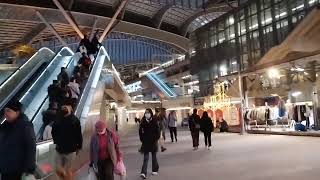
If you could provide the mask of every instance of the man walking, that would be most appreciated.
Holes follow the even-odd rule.
[[[200,117],[201,116],[197,115],[197,109],[195,109],[194,108],[193,113],[189,118],[189,127],[191,134],[193,142],[193,146],[194,150],[197,150],[199,145],[199,139],[200,123]]]
[[[72,108],[72,101],[69,100],[64,102],[61,108],[61,113],[59,118],[54,123],[52,129],[52,134],[53,140],[56,145],[56,168],[57,166],[56,173],[61,179],[66,180],[72,179],[72,164],[78,152],[82,147],[82,140],[83,142],[82,136],[81,127],[79,119],[74,115]]]
[[[29,120],[27,116],[22,112],[22,104],[18,101],[13,101],[8,103],[4,110],[6,121],[0,125],[0,168],[1,180],[21,180],[23,175],[31,175],[34,173],[36,166],[36,143],[34,130],[33,125]]]

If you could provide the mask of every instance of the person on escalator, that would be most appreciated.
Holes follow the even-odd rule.
[[[45,111],[44,111],[42,115],[43,116],[43,120],[44,128],[42,140],[47,140],[52,139],[52,133],[51,135],[52,129],[52,127],[54,122],[57,118],[57,116],[58,104],[55,102],[53,102],[49,104],[49,108]]]
[[[23,175],[30,175],[34,173],[36,166],[36,140],[33,125],[28,118],[22,111],[22,104],[18,101],[10,101],[6,106],[4,110],[4,115],[6,120],[0,127],[0,168],[1,180],[21,180]]]
[[[81,44],[85,46],[85,47],[89,54],[92,50],[92,45],[90,41],[87,36],[88,35],[84,35],[84,38],[80,41],[79,46],[81,45]]]
[[[61,107],[61,104],[63,100],[63,91],[59,84],[59,81],[57,80],[53,80],[53,84],[51,84],[48,88],[49,103],[50,102],[57,102],[59,107],[60,105]]]
[[[83,53],[81,58],[79,59],[78,64],[80,67],[80,72],[82,77],[84,78],[88,78],[88,76],[91,64],[92,63],[90,59],[87,55],[88,54]]]
[[[60,81],[60,84],[62,88],[66,87],[69,83],[70,79],[69,80],[69,76],[67,72],[65,67],[61,67],[61,71],[58,76],[58,80]]]
[[[103,45],[99,42],[98,37],[99,32],[97,29],[97,31],[94,35],[93,39],[91,40],[92,46],[93,54],[97,54],[101,45]]]
[[[76,105],[80,96],[80,85],[77,83],[75,78],[73,77],[72,77],[68,85],[69,88],[71,93],[71,99],[73,102],[73,107],[74,109]]]
[[[72,107],[72,103],[69,99],[63,103],[61,108],[61,112],[60,112],[56,121],[54,121],[52,128],[52,135],[54,144],[56,144],[56,173],[61,179],[66,180],[72,179],[73,176],[72,171],[72,164],[75,158],[78,153],[82,148],[82,144],[83,140],[82,135],[80,122],[78,118],[74,115]]]
[[[87,54],[88,52],[87,53],[87,49],[82,42],[81,44],[80,42],[79,49],[80,54],[85,53]]]

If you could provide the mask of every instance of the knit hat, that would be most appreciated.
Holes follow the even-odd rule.
[[[106,123],[102,120],[100,120],[96,122],[95,127],[97,132],[101,132],[106,129]]]
[[[7,108],[8,108],[14,111],[21,111],[22,109],[22,104],[18,101],[11,101],[4,107]]]

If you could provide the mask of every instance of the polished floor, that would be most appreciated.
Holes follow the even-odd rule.
[[[159,180],[229,180],[235,179],[239,180],[299,180],[304,179],[313,180],[318,180],[320,175],[320,138],[312,137],[300,137],[272,135],[245,135],[241,136],[237,134],[214,134],[212,139],[214,147],[211,151],[204,148],[203,138],[201,135],[201,144],[198,151],[193,151],[191,145],[191,138],[188,131],[178,131],[178,143],[167,143],[167,151],[159,154],[160,171],[158,176],[152,176],[150,171],[151,169],[151,162],[149,166],[148,179]],[[126,135],[128,137],[122,138],[121,147],[125,156],[125,161],[127,168],[128,180],[138,180],[143,158],[137,151],[140,145],[138,139],[137,132],[135,131]],[[76,179],[83,180],[87,179],[87,167],[84,167],[78,174]],[[166,136],[170,137],[168,131]],[[120,178],[116,177],[116,180]]]

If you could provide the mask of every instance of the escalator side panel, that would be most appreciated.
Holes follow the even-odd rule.
[[[42,48],[37,52],[23,65],[12,74],[5,82],[1,84],[0,89],[0,108],[2,109],[5,104],[11,99],[12,99],[19,90],[24,84],[37,70],[43,63],[48,62],[54,57],[54,53],[50,50],[47,48]]]

